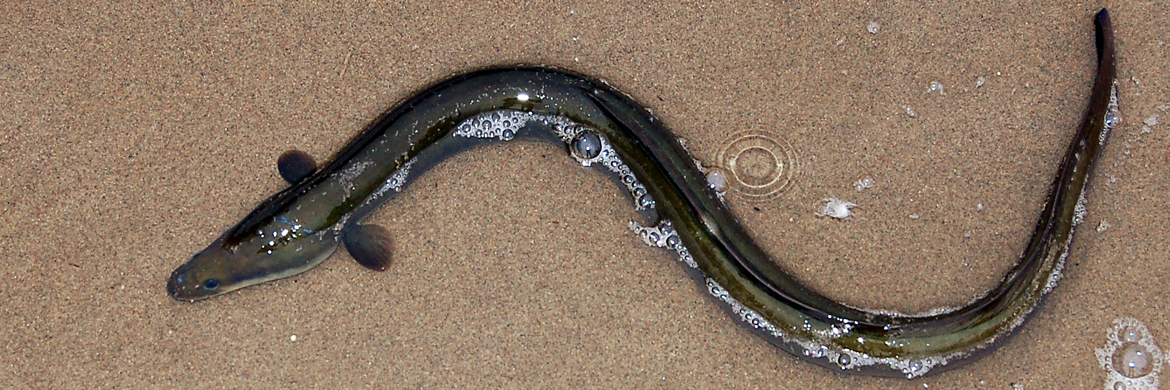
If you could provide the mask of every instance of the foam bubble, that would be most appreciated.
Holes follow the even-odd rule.
[[[495,110],[477,115],[467,119],[457,125],[454,132],[455,136],[479,138],[497,138],[503,141],[509,141],[513,139],[518,131],[528,123],[533,117],[533,113],[513,110]]]
[[[1119,124],[1121,120],[1117,95],[1118,95],[1117,83],[1115,81],[1111,88],[1110,99],[1106,111],[1104,128],[1099,137],[1099,142],[1103,144],[1111,130]]]

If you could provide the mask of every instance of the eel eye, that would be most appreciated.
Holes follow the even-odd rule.
[[[217,289],[220,285],[219,281],[215,279],[207,279],[202,285],[203,288],[207,290],[213,290]]]

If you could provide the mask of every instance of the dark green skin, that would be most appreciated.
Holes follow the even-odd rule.
[[[488,69],[457,76],[430,87],[382,115],[320,169],[264,202],[228,232],[173,272],[167,290],[177,300],[196,300],[304,272],[328,258],[348,231],[397,191],[377,192],[389,178],[407,163],[412,162],[406,182],[445,158],[492,140],[451,136],[456,126],[471,116],[504,108],[566,118],[593,130],[609,143],[656,202],[648,217],[669,221],[699,268],[683,267],[713,294],[727,292],[715,300],[750,329],[780,347],[820,365],[848,372],[911,378],[958,367],[986,353],[1009,337],[1038,305],[1058,277],[1079,215],[1079,202],[1102,143],[1115,120],[1116,98],[1113,37],[1108,13],[1104,9],[1096,16],[1098,65],[1088,111],[1058,169],[1051,192],[1021,259],[991,292],[964,307],[936,315],[912,316],[877,313],[844,306],[801,284],[770,260],[711,188],[690,155],[670,132],[632,99],[604,83],[564,71],[540,67],[516,67]],[[545,125],[532,124],[517,132],[516,137],[565,144]],[[532,98],[517,99],[521,92]]]

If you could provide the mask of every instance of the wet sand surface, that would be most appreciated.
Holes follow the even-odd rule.
[[[1159,345],[1170,346],[1167,206],[1170,202],[1170,6],[1153,2],[979,6],[896,1],[819,6],[742,1],[674,4],[610,2],[240,4],[213,2],[9,6],[0,25],[0,210],[0,278],[0,382],[11,388],[654,388],[1013,389],[1100,389],[1107,375],[1094,355],[1115,317],[1143,320]],[[647,247],[626,225],[636,216],[627,197],[606,177],[575,165],[562,149],[542,144],[495,145],[457,156],[431,170],[370,219],[395,233],[395,263],[386,273],[367,272],[342,251],[311,272],[196,303],[173,301],[164,290],[168,274],[284,185],[274,163],[284,150],[300,148],[324,161],[383,110],[448,75],[493,65],[547,64],[602,78],[647,106],[705,163],[714,166],[737,132],[766,132],[792,146],[798,173],[780,195],[763,200],[731,194],[727,200],[781,266],[818,291],[854,306],[911,313],[964,304],[994,286],[1021,253],[1048,191],[1054,169],[1086,108],[1094,69],[1093,14],[1104,5],[1114,15],[1122,119],[1098,162],[1086,199],[1089,212],[1074,241],[1061,283],[1015,338],[988,356],[957,370],[913,381],[845,375],[795,358],[750,333],[722,312],[667,251]],[[841,221],[815,216],[825,197],[858,203],[854,216]],[[876,184],[859,192],[853,183],[866,176]]]

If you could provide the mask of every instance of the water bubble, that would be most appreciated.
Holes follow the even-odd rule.
[[[651,208],[654,206],[654,202],[651,196],[647,194],[638,198],[639,204],[641,207],[646,208]]]
[[[1114,126],[1122,120],[1115,110],[1111,110],[1107,112],[1105,118],[1105,122],[1106,126],[1110,126],[1110,127]]]
[[[1153,366],[1151,363],[1149,352],[1140,344],[1131,342],[1127,342],[1114,352],[1113,357],[1113,366],[1114,370],[1129,378],[1138,378],[1147,375],[1152,372]]]
[[[721,170],[717,169],[710,169],[706,177],[709,186],[713,189],[718,192],[722,192],[726,191],[727,187],[727,179]]]
[[[846,368],[850,365],[851,361],[851,356],[845,353],[843,353],[838,356],[837,362],[842,368]]]
[[[874,179],[867,177],[860,179],[854,183],[854,187],[855,187],[857,191],[861,191],[865,189],[870,188],[874,185]]]
[[[571,144],[573,150],[579,158],[589,160],[599,157],[602,148],[602,144],[600,138],[596,133],[589,131],[583,131],[574,138]]]
[[[508,141],[512,140],[515,136],[515,132],[510,129],[505,129],[501,134],[500,138],[504,141]]]
[[[937,92],[941,95],[944,96],[946,95],[944,87],[940,82],[936,81],[932,81],[929,86],[928,93],[933,92]]]
[[[868,24],[867,28],[866,28],[869,33],[873,34],[877,34],[880,30],[880,23],[876,22],[877,21],[873,21]]]
[[[1119,341],[1126,342],[1131,342],[1131,343],[1139,341],[1142,337],[1142,333],[1140,329],[1130,327],[1122,329],[1118,334]]]

